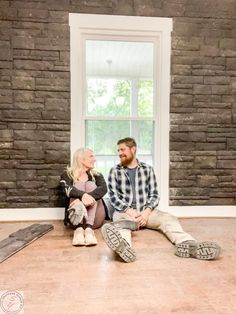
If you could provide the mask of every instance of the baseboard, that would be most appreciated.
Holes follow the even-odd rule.
[[[35,221],[56,220],[62,220],[64,217],[64,208],[12,208],[6,208],[8,209],[3,208],[5,209],[0,209],[0,220],[1,222],[12,221],[32,221],[37,220]]]
[[[178,217],[213,217],[217,218],[230,217],[236,217],[236,206],[169,206],[168,211],[167,209],[168,212],[173,214]]]
[[[15,221],[31,221],[38,220],[36,221],[55,220],[62,220],[64,217],[64,208],[13,208],[15,209],[9,208],[8,209],[4,208],[5,209],[0,209],[0,222]],[[189,217],[213,217],[217,218],[230,217],[236,217],[236,206],[170,206],[165,210],[180,218]]]

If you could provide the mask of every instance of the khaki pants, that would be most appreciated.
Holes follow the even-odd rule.
[[[159,231],[163,233],[173,244],[178,244],[185,241],[190,240],[195,240],[191,235],[185,232],[176,217],[166,212],[159,211],[158,209],[154,209],[150,215],[147,223],[146,228]],[[122,219],[126,219],[133,220],[128,214],[115,211],[113,218],[114,222]],[[128,243],[132,246],[131,235],[131,230],[127,229],[121,229],[120,232],[123,238],[125,238]]]

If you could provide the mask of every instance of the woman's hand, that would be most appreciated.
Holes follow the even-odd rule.
[[[69,207],[73,207],[80,202],[82,202],[78,199],[73,199],[75,200],[71,201]]]
[[[81,200],[86,207],[89,206],[90,206],[94,205],[96,201],[95,200],[92,196],[86,193],[84,193]]]

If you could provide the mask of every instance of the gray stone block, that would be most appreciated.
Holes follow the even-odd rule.
[[[216,168],[217,158],[212,156],[213,157],[209,156],[196,156],[195,159],[195,167],[197,168],[206,169],[210,169],[208,168],[212,169]]]
[[[53,225],[49,224],[34,224],[30,226],[23,229],[19,229],[19,230],[9,235],[9,237],[5,239],[0,242],[0,263],[19,251],[51,230],[53,229]]]

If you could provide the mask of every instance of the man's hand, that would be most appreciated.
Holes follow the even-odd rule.
[[[140,213],[139,213],[135,210],[133,208],[129,208],[126,210],[126,214],[128,214],[132,219],[136,220],[140,215]]]
[[[140,227],[145,227],[147,223],[149,217],[152,211],[150,208],[146,208],[145,210],[141,212],[139,218],[138,216],[136,220],[138,221]]]
[[[150,208],[146,208],[145,210],[140,213],[135,210],[131,208],[128,208],[126,211],[127,214],[134,220],[138,222],[140,228],[141,227],[145,227],[147,223],[149,217],[152,211]]]
[[[94,205],[96,201],[95,200],[92,196],[86,193],[84,193],[81,200],[86,207],[89,206],[90,206]]]

